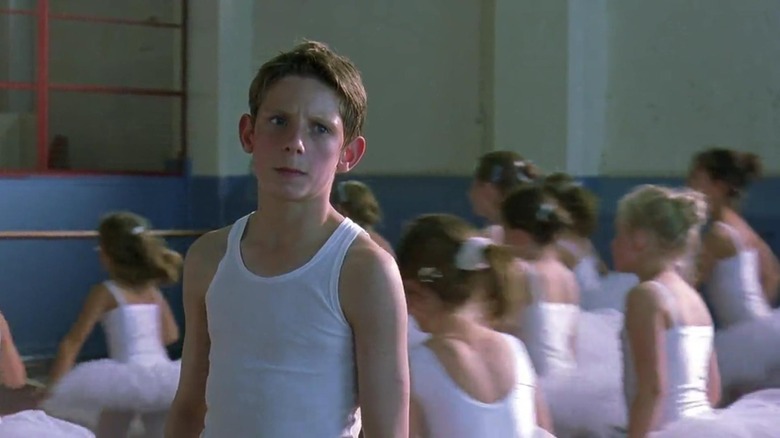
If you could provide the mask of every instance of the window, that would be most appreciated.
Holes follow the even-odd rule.
[[[181,173],[186,155],[185,117],[187,0],[143,0],[121,1],[90,0],[0,0],[0,173]]]

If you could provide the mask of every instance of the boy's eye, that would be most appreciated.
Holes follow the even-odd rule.
[[[315,125],[315,129],[317,133],[324,134],[330,132],[330,131],[327,127],[319,123]]]
[[[269,120],[271,124],[275,125],[280,126],[284,125],[285,121],[283,117],[279,116],[272,116]]]

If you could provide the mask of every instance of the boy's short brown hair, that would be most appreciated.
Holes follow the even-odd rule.
[[[315,78],[330,86],[340,98],[340,113],[343,121],[345,145],[361,135],[366,114],[367,97],[360,73],[352,61],[336,53],[323,43],[307,40],[297,45],[289,51],[283,52],[263,64],[252,81],[249,92],[249,104],[251,117],[256,117],[267,91],[279,80],[292,75]]]

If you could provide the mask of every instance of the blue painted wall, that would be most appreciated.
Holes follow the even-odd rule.
[[[100,216],[112,210],[130,210],[147,217],[159,228],[215,228],[229,223],[252,210],[255,204],[254,180],[250,177],[162,177],[95,176],[66,178],[40,177],[0,179],[0,230],[95,229]],[[17,343],[24,354],[53,354],[59,340],[76,317],[89,287],[105,278],[93,249],[95,242],[91,240],[0,240],[0,307],[11,324]],[[473,215],[466,196],[470,180],[464,177],[363,177],[354,175],[374,188],[384,210],[385,218],[379,230],[392,242],[397,241],[404,223],[417,215],[429,212],[450,212],[480,223]],[[780,203],[774,202],[775,193],[780,193],[780,177],[756,184],[745,202],[745,215],[776,251],[780,253]],[[679,185],[682,180],[623,178],[591,178],[584,182],[602,198],[601,225],[595,238],[597,246],[607,258],[617,199],[637,184],[652,182]],[[99,329],[84,348],[83,357],[96,357],[106,354],[102,334]],[[179,321],[183,325],[180,287],[165,290]],[[169,242],[176,250],[185,251],[193,239],[173,239]],[[174,356],[179,348],[173,347]]]

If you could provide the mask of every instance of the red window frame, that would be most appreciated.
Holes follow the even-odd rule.
[[[37,27],[36,37],[37,53],[35,82],[0,81],[0,89],[19,90],[28,90],[36,93],[36,142],[38,157],[36,169],[0,169],[0,175],[17,174],[74,175],[97,174],[110,174],[183,175],[185,171],[185,163],[188,151],[186,134],[187,112],[187,36],[188,0],[181,0],[181,12],[180,23],[160,22],[59,13],[51,13],[49,0],[37,0],[36,9],[0,9],[0,15],[23,15],[35,17]],[[181,152],[176,169],[171,171],[117,171],[49,169],[49,94],[50,90],[83,93],[93,93],[118,95],[159,96],[178,98],[180,102],[181,124],[180,128]],[[110,86],[91,84],[52,83],[49,79],[50,20],[60,20],[119,25],[166,28],[181,31],[180,66],[180,90]]]

